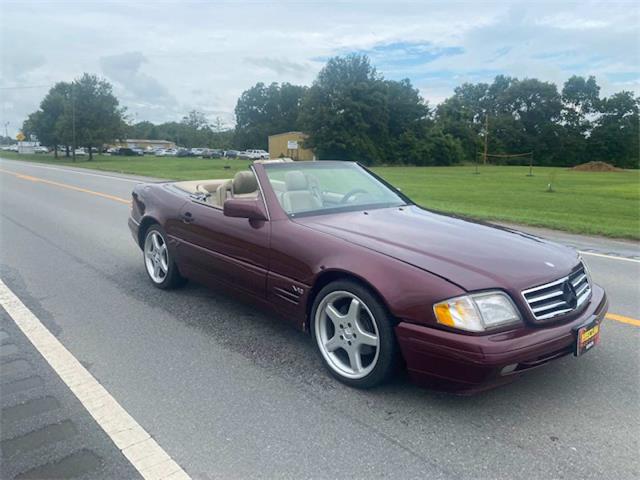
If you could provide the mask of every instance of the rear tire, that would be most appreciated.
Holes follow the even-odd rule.
[[[172,289],[183,285],[187,281],[180,274],[168,246],[166,234],[160,225],[154,224],[145,232],[145,240],[143,246],[143,259],[147,274],[153,285],[161,289]]]
[[[358,283],[350,280],[338,280],[327,285],[317,294],[312,307],[310,328],[314,341],[324,365],[334,377],[343,383],[356,388],[371,388],[384,383],[395,373],[398,363],[399,353],[394,331],[394,322],[387,310],[371,291]]]

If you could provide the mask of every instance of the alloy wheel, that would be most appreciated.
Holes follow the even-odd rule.
[[[153,282],[158,284],[162,283],[166,278],[169,270],[168,252],[166,244],[161,234],[155,230],[150,231],[145,240],[144,253],[146,269]]]
[[[375,318],[371,311],[363,301],[351,292],[343,291],[334,291],[324,297],[316,310],[315,325],[315,335],[320,351],[330,368],[340,375],[352,379],[359,379],[368,375],[375,367],[379,356],[380,344],[378,328]]]

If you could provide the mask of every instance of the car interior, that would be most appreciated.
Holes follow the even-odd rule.
[[[206,203],[221,209],[225,201],[230,198],[257,198],[259,191],[257,180],[253,171],[238,171],[232,179],[215,179],[177,182],[173,185],[195,196],[202,195]],[[283,208],[289,213],[293,213],[317,209],[323,206],[323,201],[318,180],[312,175],[308,175],[298,170],[285,173],[284,181],[272,180],[271,184]]]
[[[215,179],[177,182],[173,185],[195,196],[202,196],[207,203],[218,208],[222,208],[225,201],[230,198],[257,198],[259,192],[257,180],[253,172],[248,170],[237,172],[233,179]]]

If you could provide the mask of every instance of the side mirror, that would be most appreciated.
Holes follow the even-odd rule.
[[[223,207],[223,212],[226,217],[245,218],[252,220],[259,220],[263,221],[267,220],[267,217],[264,204],[261,198],[251,199],[244,199],[230,198],[225,201]]]

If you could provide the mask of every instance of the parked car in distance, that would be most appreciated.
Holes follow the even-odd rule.
[[[263,150],[259,149],[250,149],[245,151],[245,154],[248,158],[256,160],[261,159],[269,159],[269,153]]]
[[[205,149],[205,153],[203,151],[202,158],[222,158],[224,155],[224,151],[219,149]]]
[[[229,150],[225,151],[225,156],[227,158],[239,158],[239,154],[242,153],[236,150]]]
[[[205,150],[204,148],[191,148],[191,150],[190,150],[194,157],[195,156],[201,156]]]
[[[176,156],[177,154],[177,149],[159,149],[156,153],[157,156],[165,157],[166,156]]]
[[[86,155],[85,149],[83,148],[76,148],[74,153],[76,157],[77,156],[82,156]]]
[[[48,153],[49,151],[49,149],[47,147],[43,146],[36,146],[34,149],[34,153]]]
[[[116,151],[112,153],[112,155],[123,156],[142,156],[145,154],[139,149],[135,149],[127,147],[119,147]]]
[[[180,148],[182,149],[178,149],[176,155],[178,157],[192,157],[196,156],[194,154],[191,150],[184,148]]]
[[[601,323],[609,306],[604,290],[594,282],[576,250],[528,234],[433,212],[416,205],[401,192],[359,164],[339,161],[295,162],[260,160],[232,178],[141,184],[134,187],[129,225],[151,283],[161,289],[177,287],[187,279],[234,290],[240,297],[273,310],[300,329],[310,333],[321,360],[332,375],[352,387],[373,387],[390,379],[403,364],[417,383],[458,391],[473,392],[505,383],[530,370],[568,355],[581,356],[599,344]],[[593,360],[564,369],[593,368]]]

